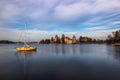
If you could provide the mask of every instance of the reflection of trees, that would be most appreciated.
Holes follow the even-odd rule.
[[[26,80],[27,76],[27,57],[29,57],[33,55],[36,51],[19,51],[15,53],[16,56],[19,62],[23,67],[24,75],[24,79]],[[20,58],[21,59],[20,57],[22,56],[23,59],[21,60],[25,60],[21,62]]]
[[[94,50],[93,46],[92,46],[88,44],[81,44],[80,46],[79,53],[82,54],[86,54],[92,51],[94,51]]]
[[[114,49],[113,54],[115,57],[115,58],[120,60],[120,46],[114,46]]]

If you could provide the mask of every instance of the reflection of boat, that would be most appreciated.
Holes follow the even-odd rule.
[[[31,46],[32,45],[28,45],[25,39],[24,41],[24,47],[19,47],[15,49],[18,51],[36,51],[36,48]],[[26,25],[25,23],[25,27],[26,29]]]
[[[17,51],[17,55],[32,55],[30,54],[37,52],[35,51]]]
[[[23,74],[24,72],[23,76],[24,74],[24,80],[28,79],[27,78],[28,72],[27,64],[29,63],[27,63],[28,59],[26,58],[28,58],[33,55],[35,55],[33,54],[37,52],[35,51],[17,51],[16,54],[15,54],[18,60],[19,64],[21,64],[21,65],[23,69]]]

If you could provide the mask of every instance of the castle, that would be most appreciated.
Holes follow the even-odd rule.
[[[69,44],[73,44],[77,43],[77,40],[75,35],[74,34],[72,38],[68,38],[70,37],[64,35],[63,33],[61,38],[57,37],[59,36],[57,34],[56,36],[51,38],[51,43],[58,43]]]

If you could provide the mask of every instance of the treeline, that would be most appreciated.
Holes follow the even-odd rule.
[[[7,40],[0,40],[0,43],[3,44],[8,44],[15,43],[15,42]]]
[[[60,36],[59,38],[57,34],[55,37],[51,37],[51,39],[44,39],[40,41],[40,44],[74,44],[87,43],[94,43],[101,44],[106,43],[106,40],[94,39],[91,38],[86,36],[80,36],[77,40],[76,37],[77,36],[73,35],[72,39],[68,37],[63,37],[66,35],[63,34],[60,39]]]
[[[120,43],[120,30],[119,30],[112,32],[112,33],[110,36],[109,34],[106,40],[95,39],[85,36],[80,36],[77,40],[75,35],[74,34],[72,38],[69,37],[64,35],[64,33],[60,38],[57,34],[55,37],[51,37],[51,39],[47,39],[43,40],[40,41],[41,44],[50,44],[54,43],[61,44],[73,44],[86,43],[92,43],[103,44],[107,44]]]
[[[38,43],[45,44],[50,44],[50,39],[46,39],[44,40],[45,39],[42,40]]]
[[[114,32],[113,31],[111,35],[108,35],[108,39],[107,37],[106,41],[109,45],[110,44],[116,43],[120,43],[120,30],[118,30]]]
[[[94,39],[90,37],[85,36],[81,36],[78,38],[77,39],[75,35],[74,34],[72,38],[69,37],[64,35],[63,33],[61,36],[60,38],[58,35],[56,35],[53,37],[50,38],[52,39],[44,39],[39,42],[41,44],[74,44],[87,43],[91,43],[104,44],[105,43],[106,44],[110,44],[119,43],[120,45],[120,30],[119,30],[112,32],[110,36],[109,34],[106,40]],[[15,42],[7,40],[0,40],[0,43],[4,43],[2,44],[6,43],[4,44],[17,43],[24,43],[22,42]],[[33,43],[35,43],[34,41]]]
[[[96,39],[91,38],[86,36],[80,36],[78,40],[78,43],[94,43],[101,44],[106,43],[106,40]]]

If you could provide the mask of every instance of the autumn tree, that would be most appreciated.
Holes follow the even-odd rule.
[[[112,35],[108,35],[108,37],[106,41],[108,42],[106,43],[119,43],[120,41],[120,30],[116,30],[118,31],[112,32]]]

